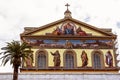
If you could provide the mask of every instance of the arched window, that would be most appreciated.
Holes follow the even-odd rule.
[[[94,68],[101,68],[101,62],[100,55],[99,54],[95,54],[93,55],[94,59]]]
[[[44,51],[40,51],[38,54],[38,61],[37,65],[38,63],[38,68],[41,69],[46,69],[47,65],[47,61],[46,54]]]
[[[75,61],[74,60],[75,56],[72,51],[66,51],[65,55],[64,56],[65,59],[63,60],[65,61],[64,64],[65,69],[74,69],[75,65]]]
[[[99,69],[103,68],[103,61],[104,61],[102,53],[98,52],[94,52],[92,56],[93,60],[93,68],[95,69]]]

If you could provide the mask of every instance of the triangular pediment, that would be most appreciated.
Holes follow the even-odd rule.
[[[58,35],[64,35],[62,36],[66,35],[70,35],[75,36],[75,35],[80,36],[114,36],[116,35],[112,34],[111,29],[101,29],[90,25],[85,23],[72,18],[64,18],[62,19],[61,19],[57,21],[51,23],[37,28],[33,27],[35,28],[25,28],[25,32],[22,34],[25,35],[39,36],[42,35],[53,35],[51,36]]]

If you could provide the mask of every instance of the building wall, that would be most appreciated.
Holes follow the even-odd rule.
[[[92,52],[96,49],[69,49],[72,50],[76,53],[76,55],[77,67],[81,67],[82,65],[81,55],[83,50],[87,53],[88,59],[88,65],[86,66],[91,67],[92,67]],[[42,49],[45,50],[48,54],[48,66],[53,67],[54,65],[53,59],[54,55],[53,57],[50,52],[54,52],[53,53],[57,50],[59,51],[61,58],[60,57],[61,61],[61,66],[62,68],[64,64],[63,61],[64,63],[63,59],[64,61],[63,57],[64,53],[67,49]],[[113,65],[115,68],[115,64],[114,53],[112,49],[100,49],[100,50],[102,53],[104,57],[104,59],[103,57],[105,67],[109,67],[108,66],[105,61],[106,57],[105,59],[105,54],[106,54],[108,50],[112,52],[111,53],[113,57]],[[37,58],[36,55],[37,53],[36,52],[40,49],[31,49],[35,52],[33,53],[34,59],[34,61],[33,66],[35,66],[35,62],[37,62],[36,59]]]
[[[69,65],[67,64],[65,64],[65,63],[64,53],[68,50],[72,51],[74,54],[74,63],[73,61],[73,54],[71,59],[70,58],[65,58],[70,60],[67,61],[69,61],[72,60],[71,63],[68,62],[66,61],[70,65],[74,66],[74,69],[85,68],[88,68],[88,69],[92,67],[96,68],[97,65],[97,68],[101,68],[108,69],[105,67],[113,68],[117,67],[116,64],[115,46],[114,42],[115,40],[114,38],[115,36],[103,30],[102,32],[101,29],[96,28],[92,26],[86,25],[79,23],[66,20],[66,21],[58,23],[59,24],[52,24],[52,23],[41,27],[32,32],[27,36],[27,34],[24,36],[23,36],[22,40],[32,46],[33,46],[32,51],[33,49],[33,56],[34,60],[31,67],[31,64],[30,60],[27,60],[26,59],[27,67],[25,67],[26,65],[26,64],[23,65],[25,65],[24,68],[34,68],[35,67],[37,69],[36,67],[41,66],[45,61],[45,69],[51,69],[56,67],[58,66],[54,66],[54,64],[53,60],[54,56],[50,54],[53,53],[57,51],[58,50],[60,54],[61,57],[60,58],[61,61],[60,68],[63,69],[64,65]],[[38,53],[41,49],[42,52],[42,50],[46,52],[47,54],[47,58],[46,60],[46,55],[42,54],[44,55],[44,61],[43,61],[41,57],[39,59],[40,61],[38,66]],[[86,54],[83,54],[84,58],[82,63],[81,56],[83,51],[85,51],[87,54],[88,60],[87,58],[86,59]],[[100,53],[95,54],[93,59],[93,53],[96,51]],[[106,63],[106,58],[107,60],[108,66]],[[106,57],[106,53],[108,53],[107,55],[107,59]],[[87,67],[86,67],[86,63],[87,65]],[[94,67],[93,65],[94,62]],[[60,38],[59,36],[60,34]],[[111,56],[112,54],[112,58]],[[28,65],[29,63],[30,65]],[[70,54],[71,56],[71,53]],[[58,63],[59,65],[59,62]],[[44,66],[43,67],[44,69]]]

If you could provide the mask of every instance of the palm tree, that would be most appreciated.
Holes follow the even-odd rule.
[[[11,62],[9,63],[13,66],[14,70],[13,76],[13,80],[18,80],[18,70],[21,65],[22,61],[26,61],[24,60],[29,59],[33,60],[32,57],[31,55],[30,57],[30,53],[32,53],[31,48],[30,50],[31,46],[27,45],[27,43],[21,43],[18,41],[11,41],[13,42],[8,43],[10,42],[7,43],[6,47],[1,48],[3,51],[4,49],[4,51],[0,53],[0,55],[3,55],[0,59],[2,59],[2,65],[6,66],[4,65],[8,62]]]

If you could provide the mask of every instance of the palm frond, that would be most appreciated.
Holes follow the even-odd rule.
[[[6,55],[2,57],[3,59],[2,60],[2,64],[1,65],[5,66],[5,65],[11,58],[11,56]]]
[[[31,56],[32,51],[31,50],[31,46],[30,46],[26,43],[21,43],[21,45],[19,41],[14,41],[14,40],[11,42],[7,42],[7,45],[5,47],[1,48],[3,51],[4,49],[4,51],[0,53],[0,55],[3,55],[0,59],[2,59],[2,64],[5,65],[9,60],[11,65],[12,63],[13,65],[18,64],[20,63],[21,65],[21,60],[24,60],[24,62],[27,58],[32,60],[33,62],[33,56]],[[16,63],[15,60],[17,61],[17,59],[20,59],[20,61],[18,60],[19,63]]]
[[[8,57],[4,60],[3,65],[5,66],[7,62],[12,58],[10,56]]]

